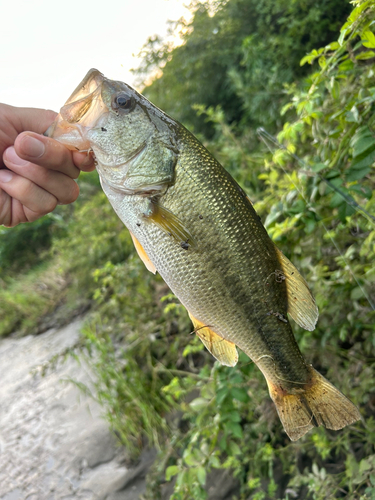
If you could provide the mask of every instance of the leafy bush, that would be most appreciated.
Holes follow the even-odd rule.
[[[359,406],[365,418],[365,426],[359,423],[336,433],[319,428],[292,444],[283,432],[260,373],[243,353],[234,369],[216,365],[194,340],[187,344],[191,330],[180,307],[173,302],[162,312],[154,288],[153,304],[146,302],[147,314],[140,310],[137,301],[126,300],[126,322],[118,329],[116,321],[124,278],[119,288],[111,269],[99,271],[98,278],[102,285],[97,296],[101,318],[99,331],[115,337],[126,331],[128,347],[122,352],[117,363],[132,367],[132,379],[135,373],[144,373],[153,409],[160,408],[164,420],[156,423],[156,430],[163,438],[153,436],[144,421],[143,398],[139,414],[123,405],[120,414],[123,420],[110,418],[118,433],[133,429],[131,438],[139,443],[143,434],[153,443],[162,442],[159,457],[149,478],[147,499],[161,498],[167,482],[173,482],[171,500],[206,499],[211,471],[215,469],[229,470],[238,481],[236,498],[262,500],[295,498],[321,500],[328,498],[374,499],[375,475],[374,363],[373,354],[375,333],[374,308],[374,222],[374,179],[372,166],[374,161],[372,27],[375,3],[369,0],[355,2],[355,9],[342,29],[339,40],[307,55],[302,63],[319,60],[320,66],[305,82],[303,86],[290,85],[286,90],[292,102],[282,111],[290,113],[278,138],[284,147],[271,146],[272,154],[263,152],[267,161],[262,165],[259,148],[255,153],[249,150],[248,131],[228,122],[220,107],[195,107],[202,116],[206,116],[216,129],[215,140],[207,144],[247,189],[271,236],[300,269],[312,287],[321,312],[319,323],[314,333],[294,328],[300,347],[308,359]],[[127,401],[129,396],[125,390],[119,390],[116,399]],[[105,299],[107,282],[111,284],[109,302]],[[98,368],[98,373],[106,369],[103,361]],[[249,157],[253,168],[249,171],[247,164]],[[113,401],[108,408],[117,408]],[[357,202],[366,212],[358,210]],[[293,156],[296,151],[301,160]],[[135,386],[141,379],[135,378]]]
[[[307,359],[359,406],[365,421],[335,433],[319,427],[292,444],[283,431],[261,374],[242,352],[236,368],[220,367],[191,333],[192,328],[186,312],[158,277],[153,277],[134,254],[129,236],[103,196],[92,182],[73,212],[63,213],[64,232],[53,235],[49,262],[16,281],[11,273],[1,282],[0,303],[7,304],[5,318],[0,318],[0,332],[35,323],[37,316],[61,300],[75,305],[81,300],[94,300],[95,312],[83,331],[83,357],[94,369],[98,377],[92,388],[86,388],[104,407],[110,424],[135,458],[145,444],[158,446],[159,456],[150,472],[146,499],[160,499],[169,486],[172,500],[207,499],[212,470],[228,471],[237,481],[235,497],[241,500],[291,499],[324,500],[328,498],[375,499],[375,429],[374,350],[375,344],[374,199],[374,84],[375,36],[373,32],[375,1],[358,0],[336,43],[325,39],[324,7],[338,4],[322,2],[315,26],[312,17],[316,9],[310,10],[304,26],[297,25],[308,2],[249,2],[253,9],[261,9],[265,17],[257,19],[263,29],[249,34],[241,16],[245,0],[213,3],[218,9],[214,17],[208,7],[199,7],[183,47],[174,51],[161,79],[151,86],[150,93],[163,90],[165,105],[191,123],[190,103],[201,120],[209,120],[212,141],[205,138],[208,146],[248,192],[273,239],[303,273],[315,294],[321,313],[316,331],[308,333],[295,326],[296,338]],[[265,120],[274,128],[284,119],[278,142],[264,132],[260,132],[272,152],[260,148],[255,131],[248,127],[274,95],[251,96],[248,87],[266,79],[269,71],[272,77],[267,92],[279,83],[289,83]],[[277,63],[277,52],[261,57],[251,44],[268,51],[265,27],[284,7],[288,16],[271,26],[270,46],[282,45],[284,53],[302,60],[302,70],[291,64],[291,77],[276,83],[283,66]],[[303,34],[316,32],[324,47],[302,55]],[[213,92],[204,99],[207,84],[200,86],[216,67],[222,84],[221,93]],[[52,277],[46,297],[36,289],[44,274]],[[164,64],[171,54],[165,51],[147,62]],[[319,64],[303,82],[301,71],[309,71],[314,61]],[[295,50],[294,30],[300,30],[300,48]],[[200,46],[209,71],[198,60]],[[240,102],[242,107],[239,120],[232,113]],[[231,65],[232,48],[236,56],[236,73]],[[59,278],[70,284],[54,287]],[[290,101],[280,110],[284,97]],[[299,17],[290,17],[300,8]]]
[[[350,12],[350,4],[344,0],[303,1],[277,0],[217,0],[205,2],[192,2],[194,17],[190,24],[180,20],[180,27],[184,44],[174,49],[152,37],[142,51],[143,63],[139,71],[141,75],[145,72],[149,81],[149,71],[158,68],[158,75],[163,74],[144,89],[145,95],[159,107],[195,131],[212,138],[212,127],[194,112],[193,106],[199,104],[208,107],[221,106],[228,122],[243,123],[243,128],[256,124],[275,128],[281,125],[279,114],[280,105],[286,101],[283,85],[301,78],[309,72],[308,68],[299,66],[299,61],[308,51],[331,41]]]

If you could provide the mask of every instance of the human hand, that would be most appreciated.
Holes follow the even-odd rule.
[[[0,224],[9,227],[13,227],[22,222],[31,222],[54,210],[58,204],[69,204],[77,199],[79,192],[78,184],[73,180],[79,177],[80,170],[91,171],[95,168],[93,157],[85,153],[73,152],[57,141],[39,134],[43,134],[56,117],[56,113],[52,111],[34,108],[19,108],[0,103]]]

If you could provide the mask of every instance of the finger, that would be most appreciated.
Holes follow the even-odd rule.
[[[2,104],[1,106],[1,110],[8,122],[13,124],[15,128],[15,136],[26,130],[32,130],[38,133],[43,134],[52,123],[57,115],[56,111],[34,108],[28,108],[18,107]]]
[[[4,191],[11,197],[17,200],[26,207],[37,214],[43,215],[52,211],[56,206],[58,202],[57,198],[32,182],[24,177],[20,176],[9,170],[2,169],[0,172],[0,188]]]
[[[81,170],[86,172],[90,172],[94,170],[95,170],[95,162],[94,158],[92,154],[88,153],[73,152],[72,155],[74,164]]]
[[[79,187],[75,181],[63,173],[50,170],[35,164],[21,160],[26,163],[23,165],[18,165],[18,157],[12,147],[7,150],[4,161],[7,167],[15,173],[31,181],[46,191],[54,195],[60,204],[68,204],[73,202],[77,199],[79,192]]]
[[[25,207],[17,200],[11,197],[5,193],[9,201],[8,205],[7,218],[4,220],[2,220],[2,224],[6,227],[13,227],[21,223],[30,222],[37,219],[31,219],[29,220],[24,211]]]
[[[0,224],[6,227],[14,227],[21,223],[32,222],[40,218],[41,214],[36,213],[23,206],[20,201],[10,197],[10,196],[3,192],[7,196],[8,200],[7,204],[8,208],[7,212],[4,217],[0,217]]]
[[[5,226],[9,226],[11,223],[11,210],[12,206],[11,205],[12,201],[9,195],[6,193],[1,189],[0,190],[0,224]]]
[[[74,179],[79,176],[80,170],[74,165],[73,161],[72,154],[64,145],[53,139],[36,134],[32,132],[24,132],[19,135],[15,141],[14,148],[19,158],[33,163],[49,169],[59,171]]]

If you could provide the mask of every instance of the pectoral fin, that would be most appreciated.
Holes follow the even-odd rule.
[[[154,223],[173,238],[180,246],[186,250],[196,247],[196,244],[192,235],[180,219],[170,211],[161,205],[156,201],[152,201],[150,213],[146,215],[147,219]]]
[[[198,320],[194,318],[190,312],[189,313],[190,318],[195,328],[195,332],[208,350],[221,364],[232,367],[235,366],[238,360],[238,353],[235,344],[223,338],[217,334],[210,328]]]
[[[290,261],[277,247],[275,247],[277,254],[285,279],[288,298],[288,312],[297,324],[303,328],[310,331],[314,330],[319,314],[315,300],[310,291],[306,282],[294,265]]]
[[[154,265],[149,258],[146,253],[142,246],[134,235],[130,232],[136,251],[148,270],[154,274],[156,274],[156,269]]]

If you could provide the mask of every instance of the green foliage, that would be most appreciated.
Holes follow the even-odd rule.
[[[340,31],[336,23],[345,15],[347,3],[231,0],[198,5],[193,23],[185,27],[185,45],[172,51],[155,40],[147,53],[146,67],[164,64],[163,74],[148,90],[148,95],[164,109],[214,138],[206,144],[248,192],[271,236],[305,276],[317,300],[321,315],[316,330],[310,333],[293,326],[304,357],[359,406],[365,421],[335,433],[319,427],[294,443],[287,439],[268,394],[263,376],[243,352],[235,369],[216,364],[193,332],[186,312],[158,277],[151,276],[133,251],[130,237],[112,211],[103,194],[96,191],[94,177],[83,190],[83,198],[73,211],[62,212],[63,232],[52,232],[49,261],[24,276],[6,275],[0,285],[0,305],[8,304],[0,321],[0,332],[7,332],[55,306],[60,301],[77,305],[80,300],[93,300],[95,310],[84,330],[82,357],[93,367],[98,378],[88,390],[103,406],[111,426],[135,458],[145,444],[158,446],[159,455],[150,474],[146,499],[156,500],[169,485],[172,500],[206,499],[215,471],[232,475],[238,483],[232,496],[238,500],[267,500],[347,498],[353,500],[375,499],[374,349],[375,345],[375,272],[374,187],[375,131],[374,127],[375,69],[374,0],[354,1],[354,9]],[[261,149],[249,124],[264,123],[275,129],[281,121],[280,146],[262,132],[271,152]],[[38,283],[45,282],[50,275],[46,293],[37,292]]]
[[[1,241],[1,262],[4,266],[0,283],[0,336],[14,332],[25,333],[37,332],[46,315],[50,315],[59,308],[57,322],[65,322],[78,311],[88,306],[94,293],[95,283],[93,273],[96,267],[101,267],[110,259],[114,264],[125,260],[133,249],[130,236],[111,208],[104,194],[97,189],[96,175],[88,174],[80,181],[82,197],[74,206],[60,207],[58,216],[48,217],[40,222],[5,230],[5,236]],[[6,258],[10,261],[9,266],[5,266]],[[24,242],[27,235],[28,243]]]
[[[85,352],[83,358],[87,360],[98,376],[91,393],[106,409],[106,417],[132,457],[136,458],[142,449],[144,438],[151,445],[161,447],[162,437],[171,433],[165,417],[167,413],[177,407],[173,399],[163,388],[174,378],[173,372],[176,356],[190,338],[182,339],[176,334],[181,330],[189,328],[186,312],[177,304],[166,298],[170,306],[173,302],[176,307],[165,307],[164,314],[159,295],[168,288],[159,279],[157,284],[136,255],[126,261],[115,265],[109,262],[93,272],[96,285],[94,297],[97,304],[96,311],[83,331]],[[173,322],[169,319],[171,314],[173,310]],[[125,348],[121,345],[126,337]]]
[[[49,215],[30,224],[23,224],[11,229],[5,228],[0,228],[0,271],[10,272],[8,270],[17,271],[26,266],[34,266],[41,262],[46,252],[50,247],[52,240],[52,234],[58,229],[61,218],[58,214],[49,214]]]
[[[371,306],[375,301],[374,278],[375,236],[373,218],[357,209],[359,203],[369,214],[374,214],[374,157],[372,36],[373,2],[359,2],[342,30],[338,42],[327,43],[323,48],[314,50],[303,59],[302,63],[319,61],[319,68],[301,85],[292,84],[285,91],[291,102],[282,110],[289,113],[279,137],[286,149],[273,149],[262,169],[259,152],[248,151],[255,144],[251,133],[228,122],[224,106],[195,106],[197,112],[210,121],[215,130],[215,140],[207,145],[248,190],[272,237],[294,262],[312,286],[321,314],[315,332],[305,332],[295,326],[298,342],[308,359],[361,408],[366,420],[366,430],[359,424],[335,434],[319,427],[296,443],[289,442],[281,430],[274,408],[267,398],[264,380],[243,354],[236,368],[201,366],[194,344],[184,349],[184,353],[194,354],[189,367],[192,375],[176,376],[161,389],[181,407],[183,419],[166,442],[151,476],[147,498],[159,498],[163,479],[174,482],[172,499],[206,498],[210,475],[216,468],[229,470],[238,480],[237,498],[272,499],[302,498],[311,499],[341,498],[362,499],[372,498],[374,487],[373,465],[375,434],[373,411],[374,389],[374,312]],[[171,82],[166,70],[160,80],[160,87]],[[249,53],[249,67],[255,63],[255,53]],[[250,112],[252,104],[249,100],[244,107],[245,112]],[[274,108],[280,110],[281,100]],[[303,160],[296,160],[294,152]]]
[[[274,128],[280,122],[278,109],[286,98],[282,85],[292,82],[306,74],[310,69],[299,66],[299,61],[308,50],[329,42],[351,11],[347,0],[312,0],[292,2],[288,0],[271,1],[267,0],[217,0],[208,3],[193,2],[194,17],[189,25],[181,19],[179,27],[183,34],[183,45],[174,48],[152,37],[142,51],[144,62],[140,70],[141,75],[145,73],[148,81],[150,69],[158,68],[162,76],[144,89],[145,95],[162,109],[197,132],[202,132],[207,136],[212,137],[213,129],[194,112],[193,106],[197,104],[209,107],[220,105],[229,123],[242,121],[244,126],[262,125]]]
[[[0,280],[0,337],[11,333],[17,331],[24,333],[34,331],[42,318],[55,309],[57,304],[61,301],[67,284],[55,263],[48,265],[40,265],[19,278],[16,276],[6,276]]]

